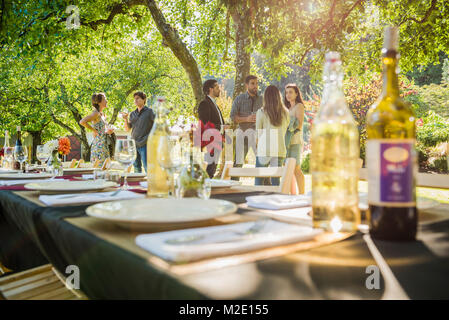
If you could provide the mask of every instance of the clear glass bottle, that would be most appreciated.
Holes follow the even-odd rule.
[[[158,160],[157,153],[159,146],[160,137],[169,135],[169,130],[167,122],[167,114],[168,110],[165,106],[165,97],[157,97],[155,105],[156,118],[155,119],[154,124],[148,138],[147,143],[147,178],[148,184],[147,195],[150,197],[168,197],[169,193],[169,186],[167,182],[167,174],[160,165]]]
[[[206,192],[205,187],[205,182],[209,177],[207,173],[202,166],[203,158],[200,147],[195,146],[193,136],[194,134],[192,130],[190,133],[190,149],[188,153],[188,160],[185,166],[183,167],[179,176],[180,190],[182,197],[193,197],[207,198],[209,197],[203,194]]]
[[[7,148],[11,147],[10,146],[9,139],[9,133],[7,129],[5,132],[4,142],[3,151],[4,152],[5,152]],[[8,161],[5,160],[5,157],[2,158],[0,164],[3,164],[4,168],[9,169],[9,165]]]
[[[323,73],[324,89],[320,107],[313,124],[311,140],[312,144],[311,161],[313,225],[317,228],[323,228],[329,232],[355,231],[360,223],[360,213],[358,205],[359,133],[351,112],[347,106],[342,88],[343,75],[341,71],[341,62],[339,52],[330,52],[325,55],[324,75]]]
[[[367,135],[366,160],[368,171],[368,200],[370,215],[370,233],[373,238],[395,241],[403,241],[414,240],[416,236],[418,216],[416,206],[416,199],[415,182],[417,170],[417,159],[415,147],[416,138],[415,116],[409,104],[400,98],[398,79],[398,29],[394,27],[387,27],[385,31],[384,46],[382,51],[383,73],[383,91],[381,97],[369,110],[367,116]]]

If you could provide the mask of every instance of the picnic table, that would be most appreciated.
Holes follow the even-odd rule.
[[[80,270],[81,289],[90,299],[409,299],[448,299],[449,293],[449,204],[442,204],[419,212],[419,225],[417,242],[390,242],[373,240],[364,232],[323,237],[320,242],[288,245],[228,256],[211,258],[189,263],[170,263],[135,245],[135,237],[142,233],[166,231],[166,228],[156,228],[144,232],[124,229],[88,216],[84,213],[88,205],[79,205],[60,207],[48,207],[38,201],[38,192],[18,190],[0,190],[0,261],[15,272],[50,263],[63,275],[68,265],[77,265]],[[271,194],[255,187],[239,186],[213,193],[212,198],[232,201],[238,205],[238,211],[234,214],[199,223],[197,227],[257,220],[262,211],[246,207],[245,196]],[[377,266],[380,271],[380,288],[368,288],[366,279],[371,275],[370,266]]]

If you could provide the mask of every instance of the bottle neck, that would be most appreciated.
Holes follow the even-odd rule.
[[[5,132],[5,135],[4,148],[10,147],[9,140],[9,136],[8,132]]]
[[[21,131],[17,131],[17,136],[16,145],[22,145],[21,140]]]
[[[384,55],[382,60],[383,62],[383,96],[398,97],[399,95],[398,72],[398,55],[396,51],[387,51]]]

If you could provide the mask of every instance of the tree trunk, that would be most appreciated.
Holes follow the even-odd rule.
[[[201,74],[195,59],[175,29],[167,23],[165,18],[154,0],[147,0],[147,6],[159,31],[164,39],[164,43],[167,44],[170,49],[180,62],[189,77],[195,98],[196,106],[197,107],[204,97],[202,90],[202,83]]]
[[[250,47],[251,49],[251,39],[250,34],[251,22],[250,11],[245,4],[239,4],[229,8],[234,23],[235,33],[235,44],[236,48],[235,67],[235,85],[233,94],[233,98],[246,91],[245,84],[245,78],[250,74],[251,58]],[[244,6],[241,8],[238,6]]]
[[[31,151],[32,149],[32,153],[29,157],[30,161],[30,163],[37,161],[36,154],[36,150],[37,146],[42,144],[42,135],[41,137],[42,131],[28,131],[28,132],[32,137],[32,146]]]

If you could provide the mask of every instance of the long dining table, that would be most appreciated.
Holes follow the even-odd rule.
[[[69,265],[77,265],[80,271],[81,291],[91,299],[435,299],[449,299],[449,204],[441,203],[437,206],[419,211],[419,227],[417,240],[412,242],[391,242],[374,240],[364,231],[324,239],[319,243],[312,243],[305,246],[300,243],[227,256],[211,258],[189,263],[170,263],[142,249],[135,244],[136,235],[171,230],[166,227],[156,227],[145,232],[124,228],[87,216],[85,211],[88,205],[75,205],[60,207],[46,206],[38,200],[38,192],[4,188],[0,192],[0,261],[9,269],[20,271],[50,263],[63,275]],[[252,195],[268,195],[272,192],[249,186],[238,186],[212,193],[212,198],[232,201],[238,205],[238,211],[234,214],[199,223],[197,227],[252,221],[264,215],[265,211],[247,207],[245,197]],[[379,270],[379,286],[368,286],[373,272],[373,266]]]

